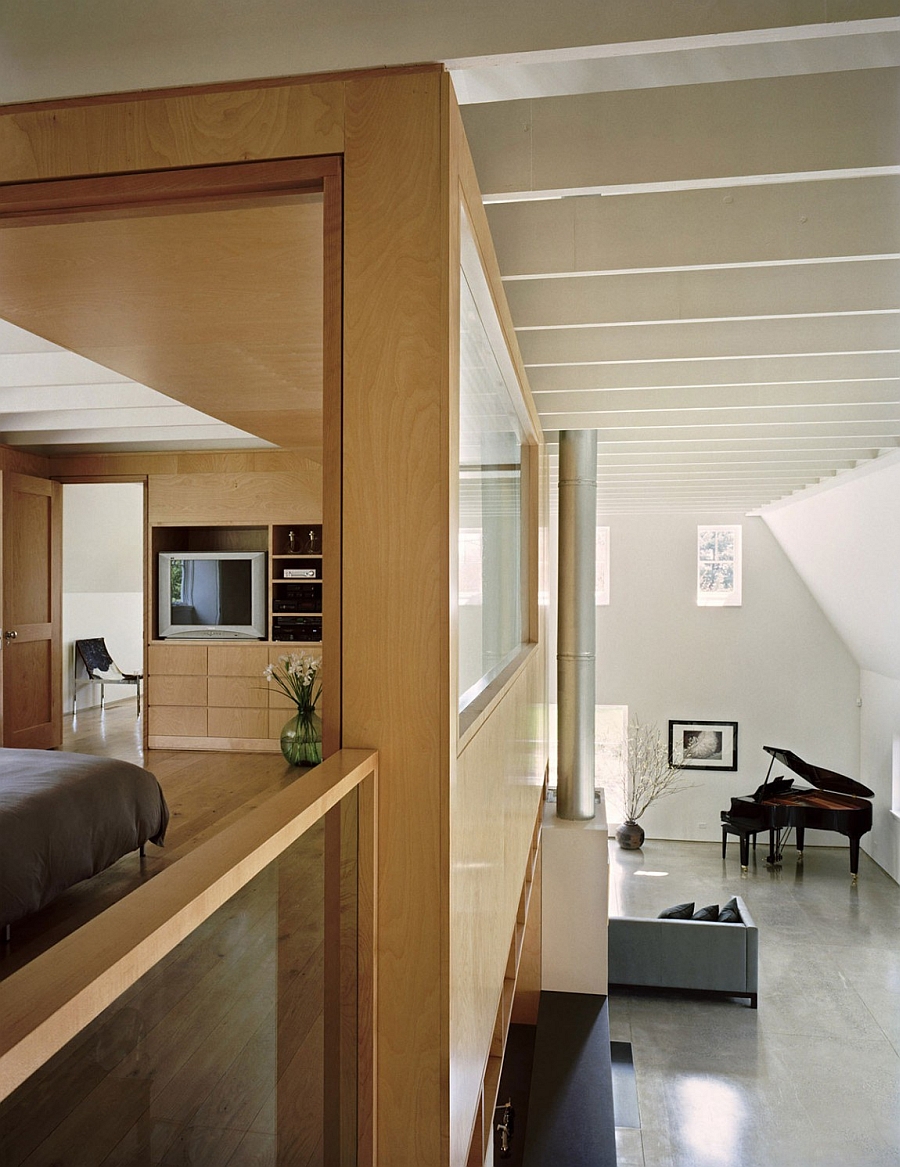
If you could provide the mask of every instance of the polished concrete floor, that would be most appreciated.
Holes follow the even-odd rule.
[[[641,1127],[617,1129],[618,1167],[896,1167],[900,1162],[900,887],[863,854],[858,883],[851,884],[846,848],[808,848],[800,868],[790,847],[781,869],[766,868],[762,840],[747,875],[740,875],[737,840],[730,841],[725,862],[718,844],[646,840],[641,851],[627,852],[610,843],[612,913],[649,916],[672,904],[693,900],[698,906],[725,902],[733,893],[743,897],[760,931],[759,1008],[754,1012],[745,1002],[623,992],[610,997],[611,1039],[632,1043]]]

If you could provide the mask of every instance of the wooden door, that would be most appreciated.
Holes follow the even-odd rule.
[[[4,747],[28,748],[52,748],[61,745],[62,676],[61,671],[61,487],[56,483],[13,472],[2,473],[2,648],[0,654],[2,673],[2,743]]]

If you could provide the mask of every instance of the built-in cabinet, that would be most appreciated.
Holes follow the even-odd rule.
[[[292,708],[290,701],[262,676],[266,667],[292,648],[320,655],[322,635],[322,525],[299,522],[291,524],[156,526],[150,529],[152,609],[148,625],[154,632],[148,648],[146,688],[149,748],[279,750],[279,736]],[[177,641],[158,639],[158,582],[155,568],[158,554],[164,551],[265,551],[267,555],[267,641],[216,642],[205,640]]]

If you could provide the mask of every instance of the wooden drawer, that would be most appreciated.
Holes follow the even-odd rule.
[[[259,709],[266,708],[268,704],[268,684],[261,675],[256,677],[209,676],[207,684],[208,698],[206,702],[211,707]]]
[[[150,644],[148,648],[148,671],[151,676],[155,674],[205,676],[207,672],[207,647],[203,645],[175,644]]]
[[[282,711],[286,714],[296,707],[296,703],[289,698],[279,689],[272,683],[268,688],[268,699],[267,704],[270,709]]]
[[[208,647],[208,676],[213,677],[258,677],[261,684],[265,683],[262,676],[264,670],[269,662],[267,644],[255,644],[253,645],[217,645]]]
[[[217,738],[236,739],[259,739],[268,737],[268,714],[266,709],[210,708],[208,712],[208,736]]]
[[[205,707],[153,706],[148,711],[148,723],[149,735],[155,737],[207,737],[207,711]]]
[[[148,704],[155,706],[207,706],[207,681],[205,676],[153,675],[148,680],[147,695]]]
[[[295,706],[290,709],[270,709],[268,712],[268,737],[276,739],[280,739],[281,732],[285,725],[291,718],[296,707]]]

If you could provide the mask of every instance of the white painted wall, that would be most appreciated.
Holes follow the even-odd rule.
[[[853,653],[861,668],[861,697],[860,780],[875,792],[873,832],[862,839],[862,847],[895,879],[900,881],[900,821],[891,811],[891,758],[894,739],[900,732],[900,456],[894,452],[766,509],[762,517]]]
[[[123,672],[142,671],[143,652],[143,485],[139,483],[69,484],[63,486],[63,679],[64,711],[71,712],[75,639],[103,636],[113,657]],[[82,678],[78,692],[78,709],[100,704],[100,685],[87,685]],[[134,698],[133,686],[108,687],[106,697],[111,701]]]
[[[861,673],[861,755],[860,780],[874,791],[875,812],[872,832],[863,839],[863,847],[883,869],[900,883],[900,816],[892,812],[892,785],[895,749],[900,754],[900,681],[865,670]]]
[[[611,528],[611,603],[597,609],[597,703],[626,705],[642,722],[655,722],[667,736],[669,719],[727,720],[739,722],[737,772],[695,771],[689,777],[696,785],[654,805],[641,820],[648,837],[707,840],[720,839],[719,811],[729,808],[731,796],[751,792],[764,779],[769,761],[763,745],[785,746],[810,761],[855,777],[859,769],[859,671],[856,662],[761,519],[737,515],[702,515],[601,517]],[[713,521],[743,524],[743,605],[729,609],[696,606],[696,525]],[[809,844],[836,844],[838,835],[810,832]]]

